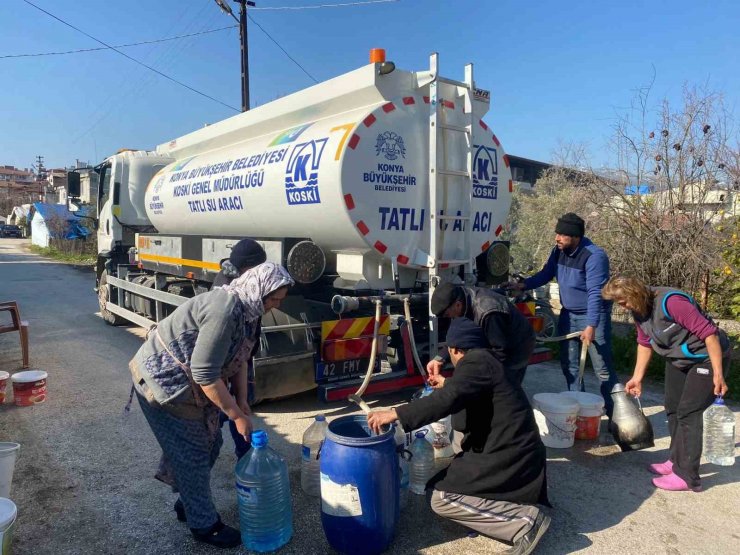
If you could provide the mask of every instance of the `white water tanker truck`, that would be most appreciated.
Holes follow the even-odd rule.
[[[159,145],[154,151],[126,150],[109,157],[99,167],[97,290],[103,319],[113,325],[128,323],[149,327],[192,296],[207,291],[234,243],[245,236],[262,243],[270,260],[284,264],[297,283],[282,306],[264,317],[261,350],[256,360],[256,396],[261,399],[289,395],[319,386],[319,397],[331,402],[356,391],[365,373],[373,375],[367,393],[397,390],[422,383],[422,361],[437,351],[438,323],[429,311],[429,293],[443,281],[491,284],[506,278],[509,260],[507,244],[497,241],[510,209],[512,182],[507,155],[483,118],[489,108],[489,92],[475,87],[472,65],[466,66],[462,82],[439,76],[436,54],[431,55],[430,68],[417,72],[400,70],[384,59]]]

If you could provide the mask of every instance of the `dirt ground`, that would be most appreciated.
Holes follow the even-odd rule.
[[[49,372],[49,394],[47,402],[31,407],[0,406],[0,440],[21,443],[11,495],[19,510],[14,546],[15,555],[219,553],[193,541],[185,525],[176,521],[172,506],[175,496],[152,477],[160,451],[138,407],[124,415],[130,384],[127,362],[141,343],[140,330],[108,327],[98,316],[93,273],[61,265],[24,252],[18,240],[0,239],[0,300],[17,300],[30,327],[32,368]],[[740,466],[718,467],[705,463],[701,466],[704,493],[656,491],[644,466],[665,459],[669,442],[660,388],[648,387],[643,402],[656,434],[655,448],[623,454],[604,436],[600,442],[578,442],[570,449],[548,449],[548,478],[553,522],[536,553],[547,554],[586,553],[595,554],[740,554]],[[300,436],[319,411],[330,419],[356,411],[342,403],[324,406],[312,392],[292,398],[256,406],[256,423],[268,431],[271,444],[288,460],[293,497],[294,537],[280,554],[331,554],[321,527],[319,502],[299,490]],[[468,538],[465,529],[436,517],[421,497],[413,497],[400,521],[390,554],[420,553],[434,555],[501,553],[507,546],[483,537]],[[212,474],[213,496],[225,523],[238,524],[233,475],[235,459],[229,433],[225,433],[225,446]],[[563,378],[557,365],[548,362],[529,368],[524,384],[527,394],[563,390]],[[0,334],[0,370],[19,371],[21,363],[17,334]],[[390,406],[407,400],[411,393],[369,399],[372,406]],[[594,376],[587,376],[588,391],[597,391]],[[237,548],[226,553],[247,553]]]

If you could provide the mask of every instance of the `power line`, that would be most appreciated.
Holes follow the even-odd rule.
[[[184,83],[171,77],[156,69],[134,58],[101,40],[96,38],[91,35],[38,6],[27,0],[22,0],[27,4],[42,12],[93,40],[112,50],[130,60],[152,71],[174,83],[175,83],[195,93],[218,103],[235,111],[240,113],[240,110],[223,102]]]
[[[371,4],[390,3],[398,2],[401,0],[366,0],[364,1],[348,2],[344,3],[324,4],[317,5],[295,6],[269,7],[251,7],[250,11],[254,10],[261,11],[275,11],[298,10],[344,7],[351,7]]]
[[[294,63],[311,79],[316,83],[319,81],[311,75],[306,69],[285,50],[264,28],[248,14],[247,15],[251,22],[255,24],[279,49]]]
[[[213,33],[236,28],[236,25],[229,26],[206,30],[204,31],[145,41],[116,45],[112,47],[101,47],[52,52],[0,55],[0,59],[10,58],[31,57],[62,55],[80,53],[104,50],[111,48],[122,48],[142,45],[159,43]]]

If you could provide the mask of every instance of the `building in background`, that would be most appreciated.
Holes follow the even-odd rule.
[[[533,190],[536,181],[541,176],[542,172],[552,167],[552,164],[547,163],[512,155],[508,155],[514,186],[523,191],[529,191]]]

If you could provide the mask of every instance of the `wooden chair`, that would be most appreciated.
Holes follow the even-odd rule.
[[[0,333],[19,331],[22,352],[23,364],[22,368],[29,368],[29,362],[28,327],[28,322],[21,320],[17,302],[14,301],[0,302],[0,312],[10,311],[12,323],[8,325],[0,325]]]

